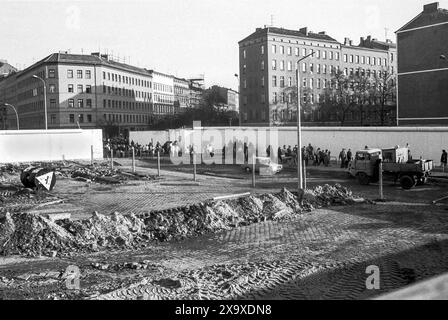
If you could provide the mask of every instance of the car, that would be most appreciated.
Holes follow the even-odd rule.
[[[273,175],[279,173],[283,168],[283,166],[272,161],[271,158],[267,157],[257,157],[256,159],[255,168],[255,172],[259,172],[262,175]],[[252,172],[253,168],[253,164],[251,163],[247,163],[242,166],[245,171],[249,173]]]

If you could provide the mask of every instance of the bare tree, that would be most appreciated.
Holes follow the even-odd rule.
[[[274,126],[283,126],[293,122],[297,121],[297,86],[288,86],[283,88],[282,88],[277,97],[270,105],[271,122],[272,122]],[[303,115],[312,111],[313,109],[312,92],[310,88],[302,87],[300,89],[300,93],[302,97],[301,104],[301,114]]]
[[[393,119],[388,118],[388,106],[396,103],[396,75],[392,73],[386,69],[382,69],[379,73],[374,79],[371,94],[373,101],[379,112],[380,116],[380,121],[382,127]]]

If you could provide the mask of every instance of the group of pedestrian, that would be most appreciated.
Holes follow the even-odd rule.
[[[340,168],[348,168],[349,164],[353,159],[353,155],[351,149],[349,148],[347,152],[345,148],[343,148],[339,154],[338,160],[339,158],[340,162]]]
[[[297,164],[298,154],[298,146],[296,145],[292,148],[290,144],[287,148],[285,144],[283,147],[279,147],[278,150],[277,154],[279,163],[283,163],[283,162],[288,160],[292,160],[292,162],[295,166]],[[270,146],[267,148],[269,149],[268,156],[270,156]]]
[[[305,165],[308,166],[311,160],[312,165],[314,166],[318,166],[323,165],[327,167],[330,166],[331,155],[331,151],[327,149],[316,148],[311,145],[311,143],[309,143],[307,147],[303,147],[302,150],[302,157],[305,161]]]

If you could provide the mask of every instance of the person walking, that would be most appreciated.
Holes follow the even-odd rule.
[[[442,150],[441,161],[442,170],[444,173],[447,166],[448,156],[448,152],[447,154],[446,150]]]
[[[349,164],[353,159],[353,155],[351,150],[349,147],[347,154],[347,168]]]

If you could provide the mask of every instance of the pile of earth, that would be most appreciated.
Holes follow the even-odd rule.
[[[22,213],[14,214],[7,213],[0,217],[0,255],[6,255],[18,254],[31,256],[46,255],[54,256],[80,252],[88,252],[115,249],[132,248],[139,248],[149,245],[151,241],[160,241],[179,240],[208,233],[216,232],[263,221],[291,219],[297,217],[306,212],[310,212],[314,208],[337,204],[348,204],[356,202],[351,191],[339,185],[331,186],[326,185],[305,192],[301,202],[294,194],[285,189],[275,194],[253,195],[237,199],[214,201],[160,211],[154,211],[137,215],[132,214],[124,215],[117,213],[107,216],[95,212],[89,219],[73,221],[69,219],[54,222],[39,215]]]

